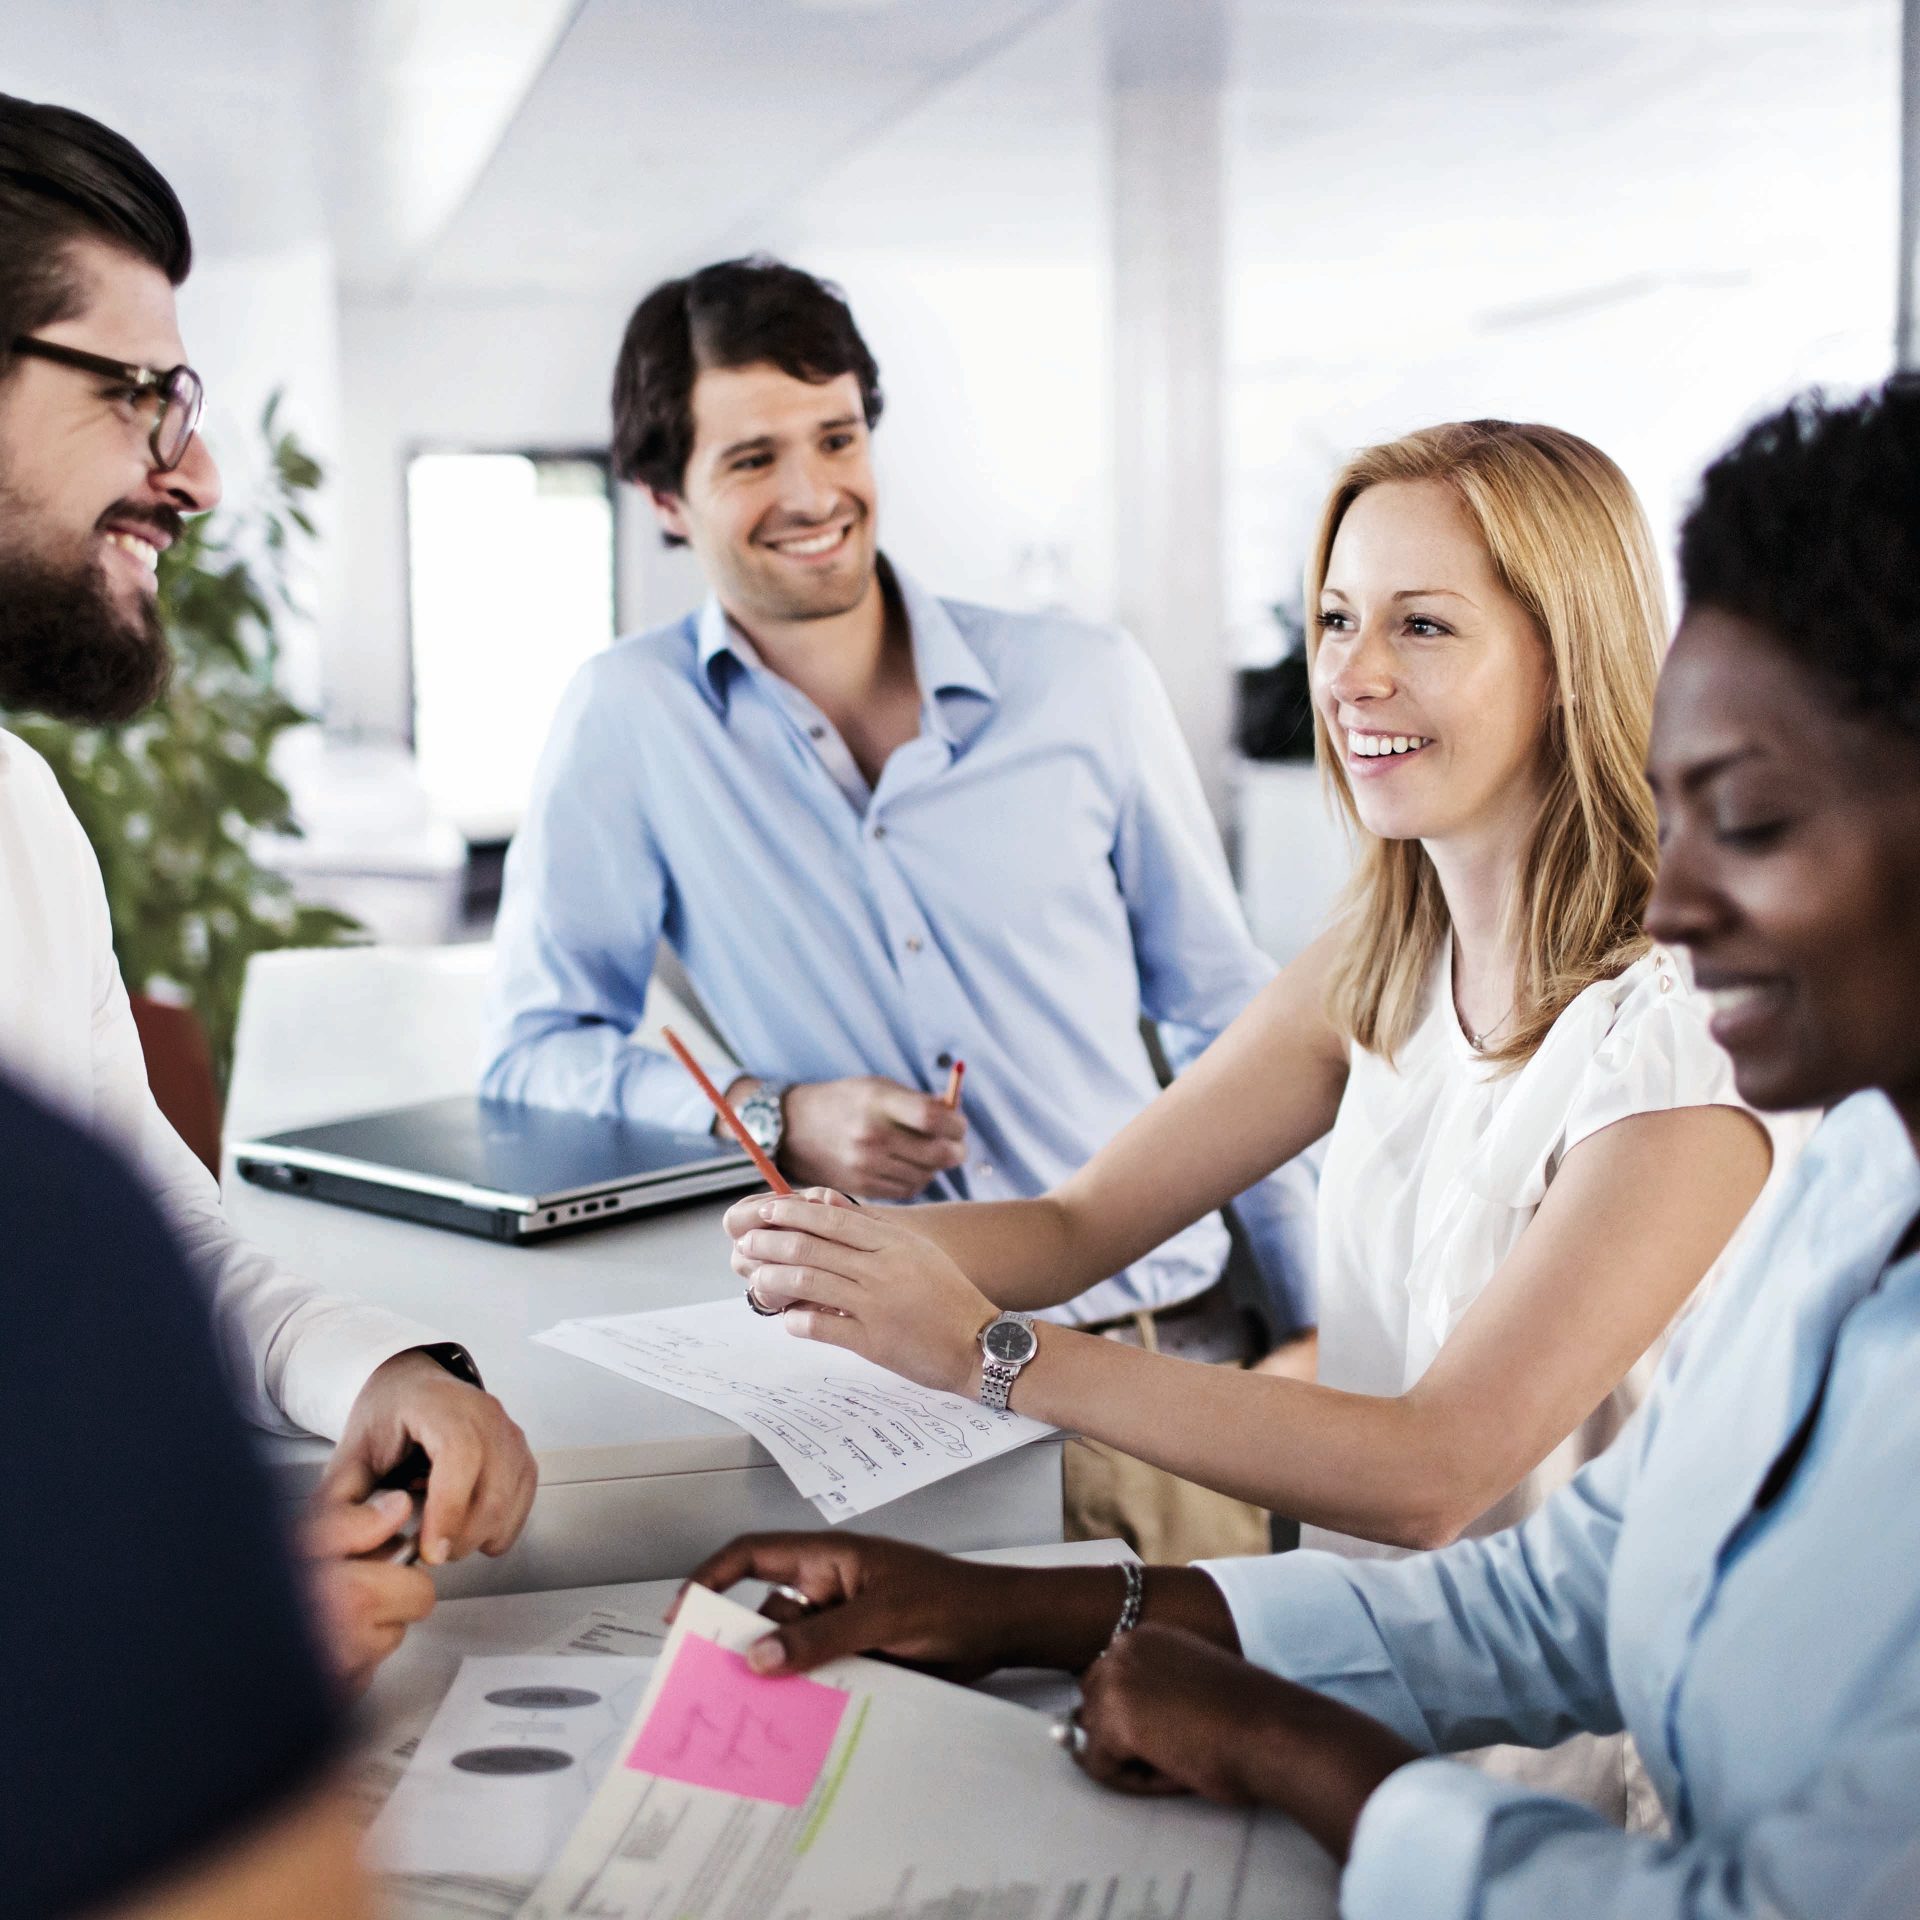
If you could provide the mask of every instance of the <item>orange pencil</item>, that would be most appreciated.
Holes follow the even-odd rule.
[[[669,1028],[662,1027],[662,1035],[680,1062],[693,1078],[750,1157],[766,1182],[776,1194],[789,1195],[794,1191],[763,1150],[747,1131],[722,1094],[675,1033]]]
[[[964,1060],[956,1059],[953,1064],[948,1085],[943,1098],[943,1103],[949,1110],[957,1108],[966,1067]]]

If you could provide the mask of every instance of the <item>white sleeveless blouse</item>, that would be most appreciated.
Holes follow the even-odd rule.
[[[1605,1126],[1634,1114],[1716,1104],[1740,1106],[1728,1058],[1707,1032],[1708,1008],[1681,963],[1660,948],[1581,993],[1561,1014],[1532,1058],[1516,1071],[1493,1074],[1461,1030],[1453,1002],[1449,941],[1422,1020],[1393,1065],[1357,1046],[1324,1163],[1318,1205],[1320,1383],[1352,1392],[1396,1396],[1415,1384],[1523,1234],[1568,1151]],[[1583,1424],[1468,1530],[1477,1536],[1522,1519],[1611,1441],[1651,1384],[1663,1337]],[[1308,1526],[1301,1544],[1361,1555],[1387,1555],[1392,1549]],[[1759,1116],[1774,1139],[1773,1188],[1806,1129]]]

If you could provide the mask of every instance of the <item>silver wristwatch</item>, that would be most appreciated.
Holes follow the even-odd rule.
[[[738,1116],[749,1135],[769,1157],[777,1157],[784,1137],[784,1099],[792,1083],[776,1080],[762,1080],[739,1105]]]
[[[983,1356],[979,1402],[993,1410],[1006,1410],[1011,1389],[1021,1370],[1036,1356],[1039,1344],[1033,1316],[1002,1312],[981,1331],[980,1340]]]

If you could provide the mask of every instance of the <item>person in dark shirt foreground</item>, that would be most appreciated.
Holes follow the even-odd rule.
[[[0,1906],[12,1920],[185,1916],[198,1920],[357,1920],[369,1911],[350,1822],[325,1785],[338,1725],[334,1687],[318,1658],[267,1486],[224,1382],[205,1303],[141,1189],[105,1149],[0,1082],[0,1222],[4,1222],[8,1329],[0,1344],[0,1615],[11,1657],[0,1770]]]

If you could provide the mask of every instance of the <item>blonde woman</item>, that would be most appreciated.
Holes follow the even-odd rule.
[[[1201,1059],[1074,1178],[1041,1200],[876,1212],[823,1195],[742,1201],[728,1215],[736,1269],[794,1333],[852,1349],[931,1386],[978,1393],[989,1323],[1064,1301],[1233,1196],[1331,1129],[1320,1199],[1320,1347],[1314,1382],[1188,1364],[1049,1323],[994,1334],[1015,1368],[1008,1404],[1191,1479],[1300,1518],[1308,1543],[1353,1552],[1429,1547],[1512,1524],[1607,1443],[1638,1398],[1660,1335],[1712,1267],[1770,1175],[1770,1134],[1740,1101],[1688,975],[1639,931],[1656,864],[1654,812],[1643,771],[1666,619],[1652,539],[1621,470],[1586,441],[1552,428],[1492,421],[1436,427],[1356,455],[1335,482],[1310,558],[1307,585],[1319,758],[1362,848],[1352,891],[1332,930],[1278,977]]]

